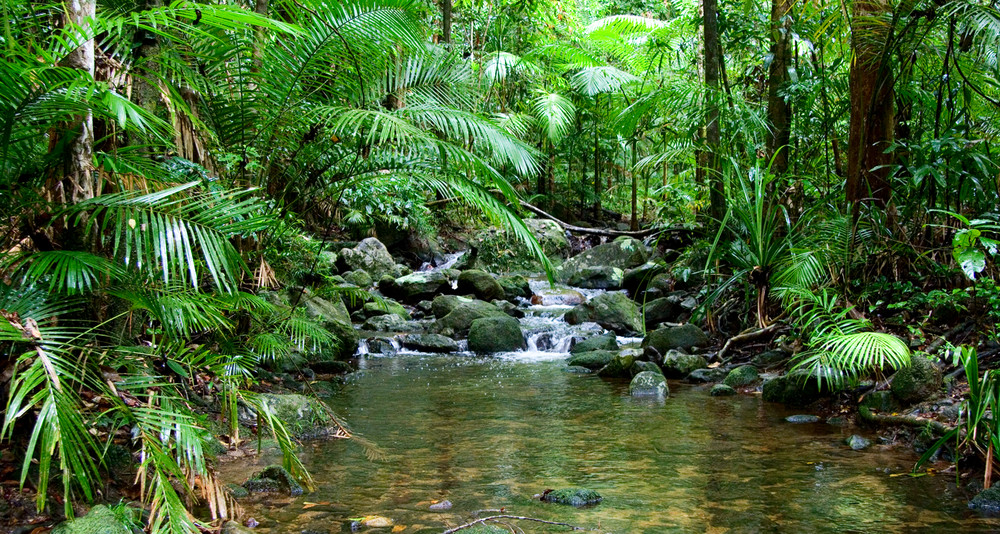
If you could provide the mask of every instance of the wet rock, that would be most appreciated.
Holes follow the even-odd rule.
[[[370,274],[364,271],[357,270],[359,271],[347,271],[341,275],[345,282],[356,285],[361,288],[369,288],[374,284],[374,280]]]
[[[815,423],[820,421],[820,417],[813,415],[803,415],[794,415],[786,417],[785,420],[786,422],[796,424],[800,424]]]
[[[911,365],[896,372],[892,380],[891,390],[894,396],[902,402],[912,404],[929,398],[940,393],[943,385],[942,372],[926,357],[916,356],[911,359]]]
[[[409,304],[432,298],[439,294],[451,292],[451,282],[444,272],[436,271],[414,273],[393,279],[387,278],[382,278],[379,283],[379,289],[385,295]]]
[[[788,374],[768,380],[763,384],[762,397],[764,401],[776,402],[794,406],[804,406],[815,401],[824,396],[817,380],[806,372],[794,371]]]
[[[405,320],[397,315],[393,314],[381,315],[369,318],[362,325],[360,329],[375,332],[418,332],[423,330],[423,326],[418,323]]]
[[[685,313],[685,310],[680,306],[681,298],[674,296],[658,298],[646,303],[643,308],[644,318],[645,324],[648,330],[652,330],[655,326],[665,322],[678,322]]]
[[[780,365],[789,359],[789,354],[780,350],[771,350],[760,353],[752,358],[751,363],[759,368],[767,369],[768,368]]]
[[[279,492],[291,496],[297,496],[302,495],[304,491],[302,487],[289,472],[280,466],[272,465],[258,472],[252,476],[243,485],[249,492]]]
[[[254,531],[234,521],[228,521],[223,524],[220,534],[250,534]]]
[[[538,272],[541,264],[520,238],[505,230],[492,228],[478,233],[469,243],[477,252],[476,265],[493,272]],[[555,222],[547,219],[527,219],[523,221],[549,258],[565,258],[570,254],[571,246],[563,229]]]
[[[609,351],[617,351],[619,347],[617,341],[616,336],[609,334],[589,337],[575,343],[570,349],[570,353],[574,354],[598,350]]]
[[[248,497],[249,493],[247,489],[241,485],[233,483],[228,483],[225,487],[226,491],[235,499],[240,499]]]
[[[689,376],[693,371],[707,367],[707,361],[701,356],[688,354],[675,350],[670,350],[664,355],[661,367],[665,376],[669,378],[683,378]]]
[[[109,508],[103,505],[96,505],[84,516],[62,523],[52,530],[52,534],[131,534],[128,528],[123,525]]]
[[[403,338],[402,343],[402,347],[415,351],[435,353],[450,353],[458,351],[458,343],[449,337],[437,334],[411,334]]]
[[[603,498],[598,492],[592,490],[579,488],[569,488],[550,491],[546,491],[541,497],[541,501],[552,503],[576,506],[592,505],[601,502]]]
[[[469,331],[469,350],[479,354],[484,354],[522,350],[526,348],[526,343],[518,320],[506,315],[501,316],[487,317],[476,319],[471,323]]]
[[[434,316],[439,319],[447,315],[461,304],[466,303],[473,302],[474,299],[456,295],[441,295],[434,298],[431,302],[430,309]]]
[[[598,371],[598,376],[606,378],[630,378],[635,359],[634,355],[628,352],[616,354],[607,365]]]
[[[607,329],[615,332],[620,335],[630,335],[642,331],[641,314],[636,304],[625,295],[617,293],[604,293],[596,296],[588,302],[579,305],[568,311],[564,316],[568,324],[578,324],[586,322],[594,322]]]
[[[665,355],[668,351],[678,349],[688,350],[692,347],[705,347],[708,343],[708,338],[700,328],[691,324],[686,324],[681,326],[660,328],[650,332],[642,342],[643,348],[652,348],[660,355]]]
[[[845,439],[844,443],[849,446],[852,450],[859,451],[869,448],[872,444],[871,441],[859,435],[855,434]]]
[[[477,300],[465,302],[461,302],[446,315],[438,319],[431,327],[432,333],[438,333],[448,335],[449,331],[452,335],[463,336],[467,334],[474,320],[489,317],[500,317],[511,318],[494,304]]]
[[[432,504],[429,506],[429,510],[434,511],[446,511],[451,509],[453,505],[449,500],[444,500],[437,503]]]
[[[640,241],[630,238],[619,238],[613,242],[596,246],[569,259],[559,268],[558,275],[560,281],[567,282],[576,274],[590,267],[612,267],[624,270],[634,268],[644,264],[650,256],[647,247]]]
[[[663,375],[662,371],[658,365],[652,362],[646,361],[635,361],[631,370],[633,376],[638,374],[642,372],[653,372]]]
[[[492,304],[496,306],[510,316],[516,319],[524,318],[525,314],[524,311],[511,302],[504,300],[498,300],[492,300]]]
[[[259,396],[260,402],[279,420],[285,424],[290,433],[301,438],[317,437],[328,434],[331,430],[325,406],[319,400],[299,394],[282,394],[266,393]],[[255,422],[256,414],[252,409],[248,409],[244,418],[248,422]]]
[[[736,395],[736,391],[733,387],[723,384],[715,384],[710,391],[710,395],[714,397],[721,396],[731,396]]]
[[[383,275],[398,276],[402,273],[385,246],[377,238],[366,238],[353,248],[345,248],[340,251],[338,262],[342,271],[355,271],[360,270],[366,272],[374,279],[380,279]]]
[[[532,304],[547,306],[575,306],[584,303],[586,299],[583,294],[578,291],[566,288],[546,288],[541,290],[536,294],[531,297]]]
[[[890,391],[884,390],[882,391],[876,391],[867,393],[859,405],[882,413],[890,413],[901,409],[898,402]]]
[[[390,300],[384,300],[380,302],[371,302],[365,303],[362,309],[364,316],[367,318],[390,314],[399,316],[402,320],[407,320],[411,319],[409,312],[400,304]]]
[[[665,397],[669,395],[669,389],[667,385],[665,377],[658,371],[642,371],[634,376],[629,386],[629,394],[632,396],[650,396]]]
[[[474,269],[462,272],[458,278],[458,283],[457,288],[460,294],[472,294],[478,299],[486,301],[491,301],[505,298],[505,292],[503,287],[489,274],[483,271]]]
[[[992,514],[1000,514],[1000,485],[995,485],[988,489],[980,492],[968,502],[968,507],[973,510],[976,510]]]
[[[757,369],[752,366],[747,365],[738,367],[729,372],[729,373],[724,380],[724,384],[734,388],[744,387],[752,384],[758,380],[759,376]]]
[[[398,352],[396,346],[391,339],[382,337],[373,337],[366,340],[369,354],[393,355]]]
[[[722,368],[704,368],[700,369],[696,369],[684,378],[684,381],[690,383],[702,383],[721,382],[727,375],[729,372]]]
[[[662,263],[648,262],[633,269],[627,270],[624,274],[621,285],[629,294],[634,296],[638,295],[645,290],[648,285],[656,275],[665,272],[666,268]]]
[[[524,276],[516,275],[504,276],[497,279],[497,281],[504,290],[504,298],[509,301],[516,302],[517,298],[530,299],[532,295],[532,291],[528,280]]]
[[[616,290],[621,288],[624,271],[620,268],[605,266],[594,266],[582,268],[571,276],[567,282],[569,286],[591,289],[605,289]]]
[[[610,363],[612,359],[616,356],[616,352],[601,350],[593,350],[595,351],[580,352],[573,354],[568,361],[568,365],[573,366],[585,367],[590,370],[596,371],[601,369]]]

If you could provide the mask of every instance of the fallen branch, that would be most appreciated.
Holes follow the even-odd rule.
[[[858,408],[859,417],[866,421],[883,425],[900,425],[913,427],[922,429],[929,427],[932,431],[938,435],[943,435],[955,429],[938,421],[910,416],[903,416],[874,414],[868,407],[862,406]]]
[[[488,521],[502,519],[510,519],[528,521],[546,524],[550,525],[563,526],[567,527],[573,530],[587,530],[583,528],[573,525],[567,523],[551,521],[528,517],[504,514],[482,518],[447,530],[441,534],[451,534],[466,529],[470,528],[478,524],[482,524]]]
[[[933,354],[939,350],[948,340],[948,338],[952,337],[975,325],[975,320],[970,320],[956,326],[941,336],[929,345],[924,352],[928,354]]]
[[[606,229],[589,228],[572,225],[563,221],[535,206],[521,200],[521,205],[530,212],[556,222],[562,229],[575,233],[595,235],[607,237],[628,237],[641,238],[661,233],[686,231],[687,232],[693,232],[692,229],[681,226],[677,226],[654,228],[636,231],[621,231]]]
[[[778,323],[773,323],[766,327],[751,331],[741,333],[728,339],[721,349],[718,352],[715,357],[718,360],[723,360],[726,354],[734,344],[738,344],[757,339],[770,335],[785,327],[785,325]]]

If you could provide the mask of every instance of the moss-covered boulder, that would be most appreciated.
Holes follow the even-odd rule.
[[[749,386],[758,380],[759,374],[756,368],[752,366],[747,365],[736,368],[730,371],[723,382],[726,385],[735,388]]]
[[[413,321],[408,321],[395,314],[389,314],[371,317],[364,322],[361,327],[362,330],[374,332],[390,332],[394,333],[411,332],[422,332],[424,327],[421,323]]]
[[[630,295],[636,296],[643,292],[656,275],[660,274],[666,271],[666,266],[661,263],[653,262],[647,262],[647,263],[626,271],[624,274],[622,282],[622,288],[629,292]]]
[[[936,394],[940,393],[943,383],[943,377],[941,371],[926,357],[917,356],[912,358],[910,366],[903,368],[896,372],[892,380],[891,390],[894,396],[902,402],[911,404],[925,400]]]
[[[807,372],[795,371],[788,374],[768,380],[763,384],[762,397],[764,401],[776,402],[792,406],[805,406],[821,398],[823,394],[818,381]]]
[[[624,272],[621,268],[606,266],[591,266],[580,269],[571,276],[567,282],[569,286],[591,289],[605,289],[616,290],[621,288]]]
[[[568,311],[564,316],[568,324],[578,324],[586,322],[593,322],[620,335],[633,335],[642,331],[641,313],[634,302],[622,293],[615,292],[597,295],[588,302],[579,305]]]
[[[697,369],[689,374],[684,379],[685,382],[698,384],[705,383],[719,382],[725,379],[728,374],[728,371],[722,368],[718,367],[716,368],[707,368]]]
[[[596,371],[601,369],[610,363],[617,353],[605,350],[595,350],[591,351],[574,353],[568,360],[568,366],[584,367],[591,370]]]
[[[477,300],[472,300],[465,302],[461,302],[448,313],[434,322],[431,328],[431,332],[452,336],[466,336],[474,320],[489,317],[509,317],[505,312],[493,304]]]
[[[893,395],[891,391],[885,390],[880,391],[874,391],[869,393],[864,396],[859,405],[873,411],[884,413],[891,413],[900,409],[899,403]]]
[[[340,251],[338,263],[342,271],[355,271],[360,270],[368,273],[372,278],[377,280],[386,275],[393,276],[399,276],[402,272],[383,243],[375,238],[366,238],[353,248],[345,248]]]
[[[252,475],[243,485],[249,492],[282,493],[291,496],[297,496],[302,495],[304,491],[302,487],[298,482],[287,470],[280,466],[272,465]]]
[[[641,241],[630,238],[620,238],[612,242],[596,246],[569,259],[558,269],[558,276],[561,282],[567,282],[575,275],[584,270],[591,267],[612,267],[624,270],[634,268],[644,264],[649,259],[649,252],[647,248]]]
[[[526,342],[518,320],[506,315],[476,319],[471,323],[469,331],[469,350],[479,354],[486,354],[522,350],[526,348]]]
[[[435,318],[439,319],[447,315],[461,304],[471,302],[475,299],[456,295],[440,295],[435,297],[431,303],[431,311]]]
[[[542,495],[541,500],[545,502],[559,504],[574,506],[584,506],[597,504],[603,500],[602,496],[594,490],[578,488],[567,488],[557,490],[547,491]]]
[[[532,291],[528,279],[520,275],[511,275],[497,278],[497,281],[504,290],[504,298],[509,301],[516,302],[518,298],[530,299],[532,295]]]
[[[355,285],[361,288],[369,288],[376,282],[371,275],[364,271],[358,270],[356,271],[350,271],[344,272],[341,276],[345,282]]]
[[[736,395],[736,391],[734,388],[724,384],[715,384],[710,391],[710,395],[714,397],[721,396],[729,396]]]
[[[477,299],[488,301],[503,299],[505,295],[504,289],[493,276],[481,270],[471,269],[462,272],[458,278],[457,289],[459,293],[466,294],[473,294]]]
[[[379,283],[379,288],[382,293],[387,296],[408,304],[414,304],[422,300],[432,298],[442,293],[451,292],[451,281],[445,273],[440,271],[430,271],[428,272],[418,272],[396,278],[382,278]]]
[[[684,378],[690,375],[694,370],[705,368],[709,365],[702,356],[698,355],[687,354],[676,350],[669,350],[663,357],[661,367],[665,376],[669,378]]]
[[[656,363],[647,361],[637,360],[633,363],[632,372],[633,376],[638,374],[642,372],[653,372],[658,373],[662,375],[662,370]]]
[[[667,385],[666,380],[662,373],[650,371],[642,371],[634,376],[629,386],[629,394],[632,396],[641,396],[646,397],[650,396],[661,397],[665,397],[669,395],[669,389]]]
[[[412,334],[404,337],[402,341],[402,346],[407,349],[421,352],[438,353],[450,353],[458,351],[458,343],[449,337],[438,334]]]
[[[608,351],[617,351],[619,347],[616,336],[609,334],[594,336],[586,338],[577,342],[571,347],[570,352],[572,354],[588,352],[597,350]]]
[[[643,319],[648,330],[651,330],[661,323],[668,322],[676,323],[686,314],[685,310],[681,307],[681,298],[677,296],[668,296],[655,299],[646,303],[643,307]]]
[[[267,393],[260,395],[260,402],[279,420],[285,424],[287,429],[295,436],[303,438],[318,437],[331,433],[330,420],[325,407],[319,400],[299,394],[277,394]],[[247,413],[247,417],[251,420],[256,420],[256,415],[251,408]]]
[[[404,320],[411,320],[411,315],[403,306],[396,302],[384,299],[380,302],[369,302],[364,304],[362,311],[366,318],[390,314],[396,315]]]
[[[524,242],[507,230],[491,228],[477,234],[469,243],[476,251],[476,265],[492,272],[537,272],[541,270],[541,265],[537,258],[531,254]],[[568,256],[571,250],[571,246],[562,228],[553,221],[545,219],[526,219],[524,222],[547,256],[551,259],[557,260]]]
[[[692,347],[705,347],[708,343],[708,338],[700,328],[691,324],[686,324],[681,326],[660,328],[650,332],[644,339],[641,346],[645,349],[652,349],[656,354],[648,354],[649,358],[655,360],[657,355],[661,357],[671,350],[688,350]]]
[[[52,534],[132,534],[129,530],[109,508],[103,505],[94,506],[85,516],[62,523],[52,530]]]
[[[636,360],[634,354],[623,351],[612,358],[607,365],[598,371],[598,376],[606,378],[630,378],[632,375],[632,368]]]

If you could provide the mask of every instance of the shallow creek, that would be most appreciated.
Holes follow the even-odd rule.
[[[505,508],[507,513],[565,522],[601,532],[626,533],[701,532],[982,532],[1000,530],[1000,521],[968,512],[965,499],[950,476],[904,477],[917,456],[877,444],[865,452],[853,452],[840,442],[858,430],[821,423],[798,425],[784,422],[785,417],[796,412],[762,401],[759,396],[709,397],[707,387],[670,382],[670,398],[658,401],[628,397],[626,383],[570,372],[565,362],[569,330],[557,316],[559,308],[534,307],[523,324],[533,347],[529,351],[488,357],[402,353],[394,356],[362,356],[360,368],[328,402],[360,435],[380,446],[385,458],[370,460],[360,443],[342,440],[307,444],[304,458],[317,483],[317,491],[288,501],[250,510],[261,523],[259,531],[269,533],[348,532],[352,517],[376,514],[394,519],[399,533],[433,533],[464,523],[476,510]],[[579,486],[599,491],[605,500],[595,507],[580,509],[542,503],[531,497],[547,489]],[[520,522],[525,532],[567,532],[564,528]],[[447,500],[454,504],[449,511],[431,512],[430,503]]]

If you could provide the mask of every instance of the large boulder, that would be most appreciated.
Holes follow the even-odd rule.
[[[379,283],[379,289],[387,296],[409,304],[413,304],[422,300],[432,298],[444,292],[451,292],[451,282],[444,272],[438,271],[429,271],[427,272],[417,272],[404,276],[396,278],[383,277]]]
[[[612,267],[624,270],[633,268],[644,264],[649,257],[648,249],[641,241],[630,238],[619,238],[613,242],[599,245],[583,252],[567,260],[559,269],[558,274],[560,281],[567,282],[575,275],[584,270],[591,267]]]
[[[538,272],[541,266],[540,262],[529,250],[522,240],[516,237],[510,230],[491,228],[478,233],[469,243],[475,249],[476,265],[491,272]],[[538,242],[543,252],[550,258],[566,258],[571,250],[571,246],[562,228],[555,221],[539,219],[528,219],[524,221],[528,229]]]
[[[724,380],[724,384],[734,388],[743,387],[750,385],[757,381],[759,377],[759,373],[755,367],[748,365],[744,365],[731,370]]]
[[[588,302],[581,304],[568,311],[564,316],[568,324],[578,324],[586,322],[594,322],[605,328],[622,335],[636,334],[642,330],[641,314],[636,304],[623,293],[602,293]]]
[[[636,360],[634,354],[628,351],[623,351],[613,357],[609,363],[598,371],[597,375],[606,378],[628,378],[632,376],[632,369]]]
[[[287,291],[283,297],[275,296],[274,300],[282,304],[292,301],[298,297],[298,291],[303,292],[299,302],[304,310],[307,317],[315,321],[332,335],[332,341],[321,350],[308,353],[307,357],[310,361],[339,360],[349,358],[354,355],[358,347],[359,337],[352,325],[350,315],[345,305],[339,298],[335,300],[328,300],[314,295],[307,289],[292,288]]]
[[[411,319],[409,312],[401,305],[393,301],[384,299],[380,302],[371,302],[365,303],[362,309],[364,316],[368,318],[382,315],[393,314],[405,320]]]
[[[618,353],[606,350],[592,350],[592,351],[573,353],[568,362],[568,366],[583,367],[595,371],[599,370],[608,365]]]
[[[621,288],[624,272],[621,268],[606,266],[591,266],[580,269],[570,277],[567,283],[571,286],[590,289],[607,289],[616,290]]]
[[[503,316],[485,317],[472,321],[469,331],[469,349],[478,354],[484,354],[522,350],[526,348],[524,336],[517,319],[505,315]]]
[[[423,330],[423,326],[419,323],[405,320],[399,316],[394,314],[388,314],[371,317],[364,322],[361,327],[362,330],[374,332],[391,332],[395,333],[406,332],[418,332]]]
[[[616,336],[609,334],[589,337],[577,342],[571,347],[570,352],[572,354],[587,352],[598,350],[609,351],[618,351],[618,345]]]
[[[96,505],[84,516],[62,523],[52,530],[52,534],[131,534],[129,529],[121,522],[109,508],[103,505]]]
[[[669,395],[669,389],[667,385],[665,377],[662,373],[650,371],[643,371],[634,376],[629,386],[629,394],[632,396],[648,396],[665,397]]]
[[[458,351],[458,343],[449,337],[438,334],[412,334],[404,337],[402,341],[402,346],[407,349],[423,352],[436,353],[449,353]]]
[[[488,301],[496,300],[505,298],[505,292],[503,287],[489,274],[483,271],[473,269],[471,270],[463,271],[459,277],[457,287],[459,293],[466,294],[472,294],[478,299]]]
[[[668,322],[676,323],[685,315],[685,311],[681,305],[682,298],[675,296],[668,296],[655,299],[646,303],[643,307],[643,317],[647,330],[651,330],[661,323]]]
[[[301,438],[319,437],[329,434],[333,429],[329,424],[330,420],[326,408],[319,400],[299,394],[276,394],[266,393],[259,396],[261,404],[280,421],[284,423],[287,429],[294,435]],[[243,418],[249,422],[256,422],[257,416],[253,409],[248,409],[243,412]]]
[[[431,332],[452,336],[463,336],[468,333],[473,321],[487,317],[510,317],[498,307],[490,303],[477,300],[472,300],[460,303],[444,316],[435,321],[431,328]]]
[[[688,376],[696,370],[700,369],[707,368],[707,361],[701,356],[688,354],[675,350],[669,350],[663,357],[661,365],[664,375],[670,378],[684,378]]]
[[[377,238],[366,238],[353,248],[345,248],[340,251],[338,262],[344,271],[353,271],[360,270],[369,274],[375,281],[386,275],[396,277],[401,274],[400,269],[385,246]]]
[[[252,475],[242,486],[249,492],[282,493],[291,496],[301,496],[304,492],[303,488],[298,482],[287,470],[280,466],[276,465],[272,465]]]
[[[688,350],[692,347],[702,347],[708,344],[708,338],[700,328],[692,324],[680,325],[682,326],[660,328],[649,333],[642,343],[642,347],[647,350],[647,354],[653,361],[670,351],[679,349]]]
[[[461,304],[471,302],[475,299],[473,299],[456,295],[440,295],[431,300],[431,311],[435,318],[439,319],[447,315]]]
[[[622,288],[626,290],[632,296],[638,295],[645,290],[655,276],[666,271],[666,267],[662,263],[652,262],[649,262],[632,269],[627,270],[624,274],[622,282]]]
[[[943,384],[942,372],[926,357],[913,357],[910,366],[903,368],[896,372],[892,380],[891,391],[896,398],[905,403],[915,403],[926,399],[940,392]]]
[[[374,283],[374,278],[368,273],[361,270],[349,271],[342,273],[341,277],[348,283],[355,285],[361,288],[370,288]]]
[[[504,298],[509,301],[516,302],[518,298],[530,299],[532,295],[532,291],[528,279],[523,276],[517,275],[499,277],[497,281],[504,290]]]

